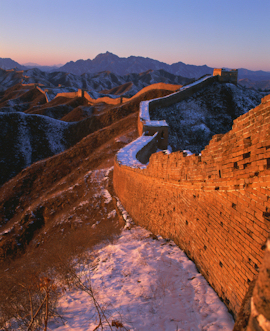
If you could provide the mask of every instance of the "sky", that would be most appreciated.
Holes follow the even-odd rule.
[[[93,59],[99,54],[108,51],[122,57],[127,57],[132,55],[152,58],[170,64],[181,61],[187,64],[201,65],[205,64],[212,67],[246,68],[252,70],[261,70],[270,71],[270,44],[269,40],[270,24],[270,0],[122,0],[0,0],[0,58],[10,58],[21,64],[32,62],[42,65],[62,64],[80,59]]]

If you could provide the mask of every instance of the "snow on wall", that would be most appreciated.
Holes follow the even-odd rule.
[[[132,168],[146,168],[146,165],[139,161],[137,154],[144,148],[148,146],[148,145],[151,146],[151,143],[156,141],[157,135],[156,133],[154,136],[146,136],[144,135],[140,137],[131,143],[127,145],[118,152],[116,157],[119,164],[131,167]]]

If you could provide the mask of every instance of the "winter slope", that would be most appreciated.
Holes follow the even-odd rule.
[[[251,109],[257,106],[261,103],[261,99],[266,95],[265,93],[243,88],[239,85],[235,85],[231,83],[219,84],[221,83],[214,83],[198,91],[191,96],[169,107],[156,108],[151,111],[151,120],[166,120],[169,126],[169,145],[172,146],[173,151],[178,150],[189,150],[194,153],[200,153],[209,143],[213,135],[218,134],[224,134],[231,130],[234,119],[246,113]]]
[[[78,274],[88,285],[90,277],[97,300],[102,306],[110,322],[116,320],[122,323],[126,330],[150,331],[164,330],[169,331],[181,330],[186,331],[213,330],[232,330],[234,322],[227,309],[203,277],[196,269],[195,265],[186,256],[173,242],[154,236],[148,231],[140,227],[135,226],[126,228],[115,242],[97,247],[89,256],[90,263],[86,265],[78,265]],[[93,330],[98,324],[97,314],[89,296],[84,292],[76,290],[69,290],[61,296],[59,303],[59,313],[64,318],[65,323],[50,322],[49,330]],[[129,222],[130,220],[126,212],[122,209],[123,217]],[[104,195],[103,188],[99,194]],[[110,330],[107,325],[104,330]],[[107,180],[105,175],[103,183]],[[110,193],[106,191],[106,196]]]

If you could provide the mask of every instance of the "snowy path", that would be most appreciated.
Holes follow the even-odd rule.
[[[97,300],[103,307],[110,322],[114,320],[122,323],[125,328],[120,328],[120,330],[156,331],[160,330],[173,331],[178,330],[189,331],[210,330],[232,330],[234,322],[227,309],[203,277],[198,273],[194,264],[172,241],[167,241],[159,237],[154,240],[149,231],[139,227],[134,227],[130,230],[124,230],[121,235],[115,242],[96,249],[92,254],[92,262],[87,267],[80,265],[78,269],[83,270],[79,276],[87,282],[91,276],[91,285],[95,291]],[[59,311],[66,321],[65,325],[61,324],[51,323],[49,330],[93,330],[98,324],[97,315],[90,298],[85,292],[69,290],[60,298]],[[110,330],[106,325],[105,330]]]

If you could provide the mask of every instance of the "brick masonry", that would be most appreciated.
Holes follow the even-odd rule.
[[[198,269],[205,277],[232,312],[236,315],[250,283],[257,274],[261,265],[264,254],[263,247],[269,234],[270,210],[270,96],[263,98],[261,104],[235,120],[232,130],[223,135],[216,135],[202,152],[200,156],[186,156],[181,152],[177,152],[167,155],[162,152],[156,153],[151,156],[148,166],[144,169],[137,169],[119,165],[116,157],[114,172],[114,188],[121,201],[136,223],[150,230],[155,233],[174,240],[196,264]]]

